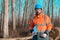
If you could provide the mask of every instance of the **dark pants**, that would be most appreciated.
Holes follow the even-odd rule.
[[[46,38],[37,37],[39,36],[36,35],[34,36],[33,36],[32,40],[49,40],[49,36],[48,34]]]
[[[37,40],[37,35],[36,35],[34,36],[33,36],[32,40]]]

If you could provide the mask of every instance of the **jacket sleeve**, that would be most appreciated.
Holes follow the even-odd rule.
[[[30,30],[33,29],[34,25],[33,19],[31,18],[29,22],[27,27],[29,31]]]
[[[47,28],[46,31],[47,33],[51,31],[52,28],[52,24],[50,19],[46,14],[46,24]]]

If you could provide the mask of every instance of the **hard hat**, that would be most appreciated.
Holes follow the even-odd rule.
[[[35,7],[35,9],[42,9],[42,5],[40,4],[36,4]]]

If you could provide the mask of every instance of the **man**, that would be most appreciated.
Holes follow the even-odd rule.
[[[49,17],[48,16],[43,14],[42,11],[42,6],[40,4],[36,4],[35,7],[35,9],[36,13],[34,17],[30,19],[29,23],[27,27],[30,31],[30,32],[34,34],[32,34],[33,36],[32,40],[49,40],[49,32],[51,31],[52,27],[51,21]],[[35,29],[34,30],[34,28],[35,28]]]

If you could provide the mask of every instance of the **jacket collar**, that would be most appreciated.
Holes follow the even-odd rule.
[[[40,14],[35,16],[37,17],[40,18],[38,17],[42,17],[43,13]]]

